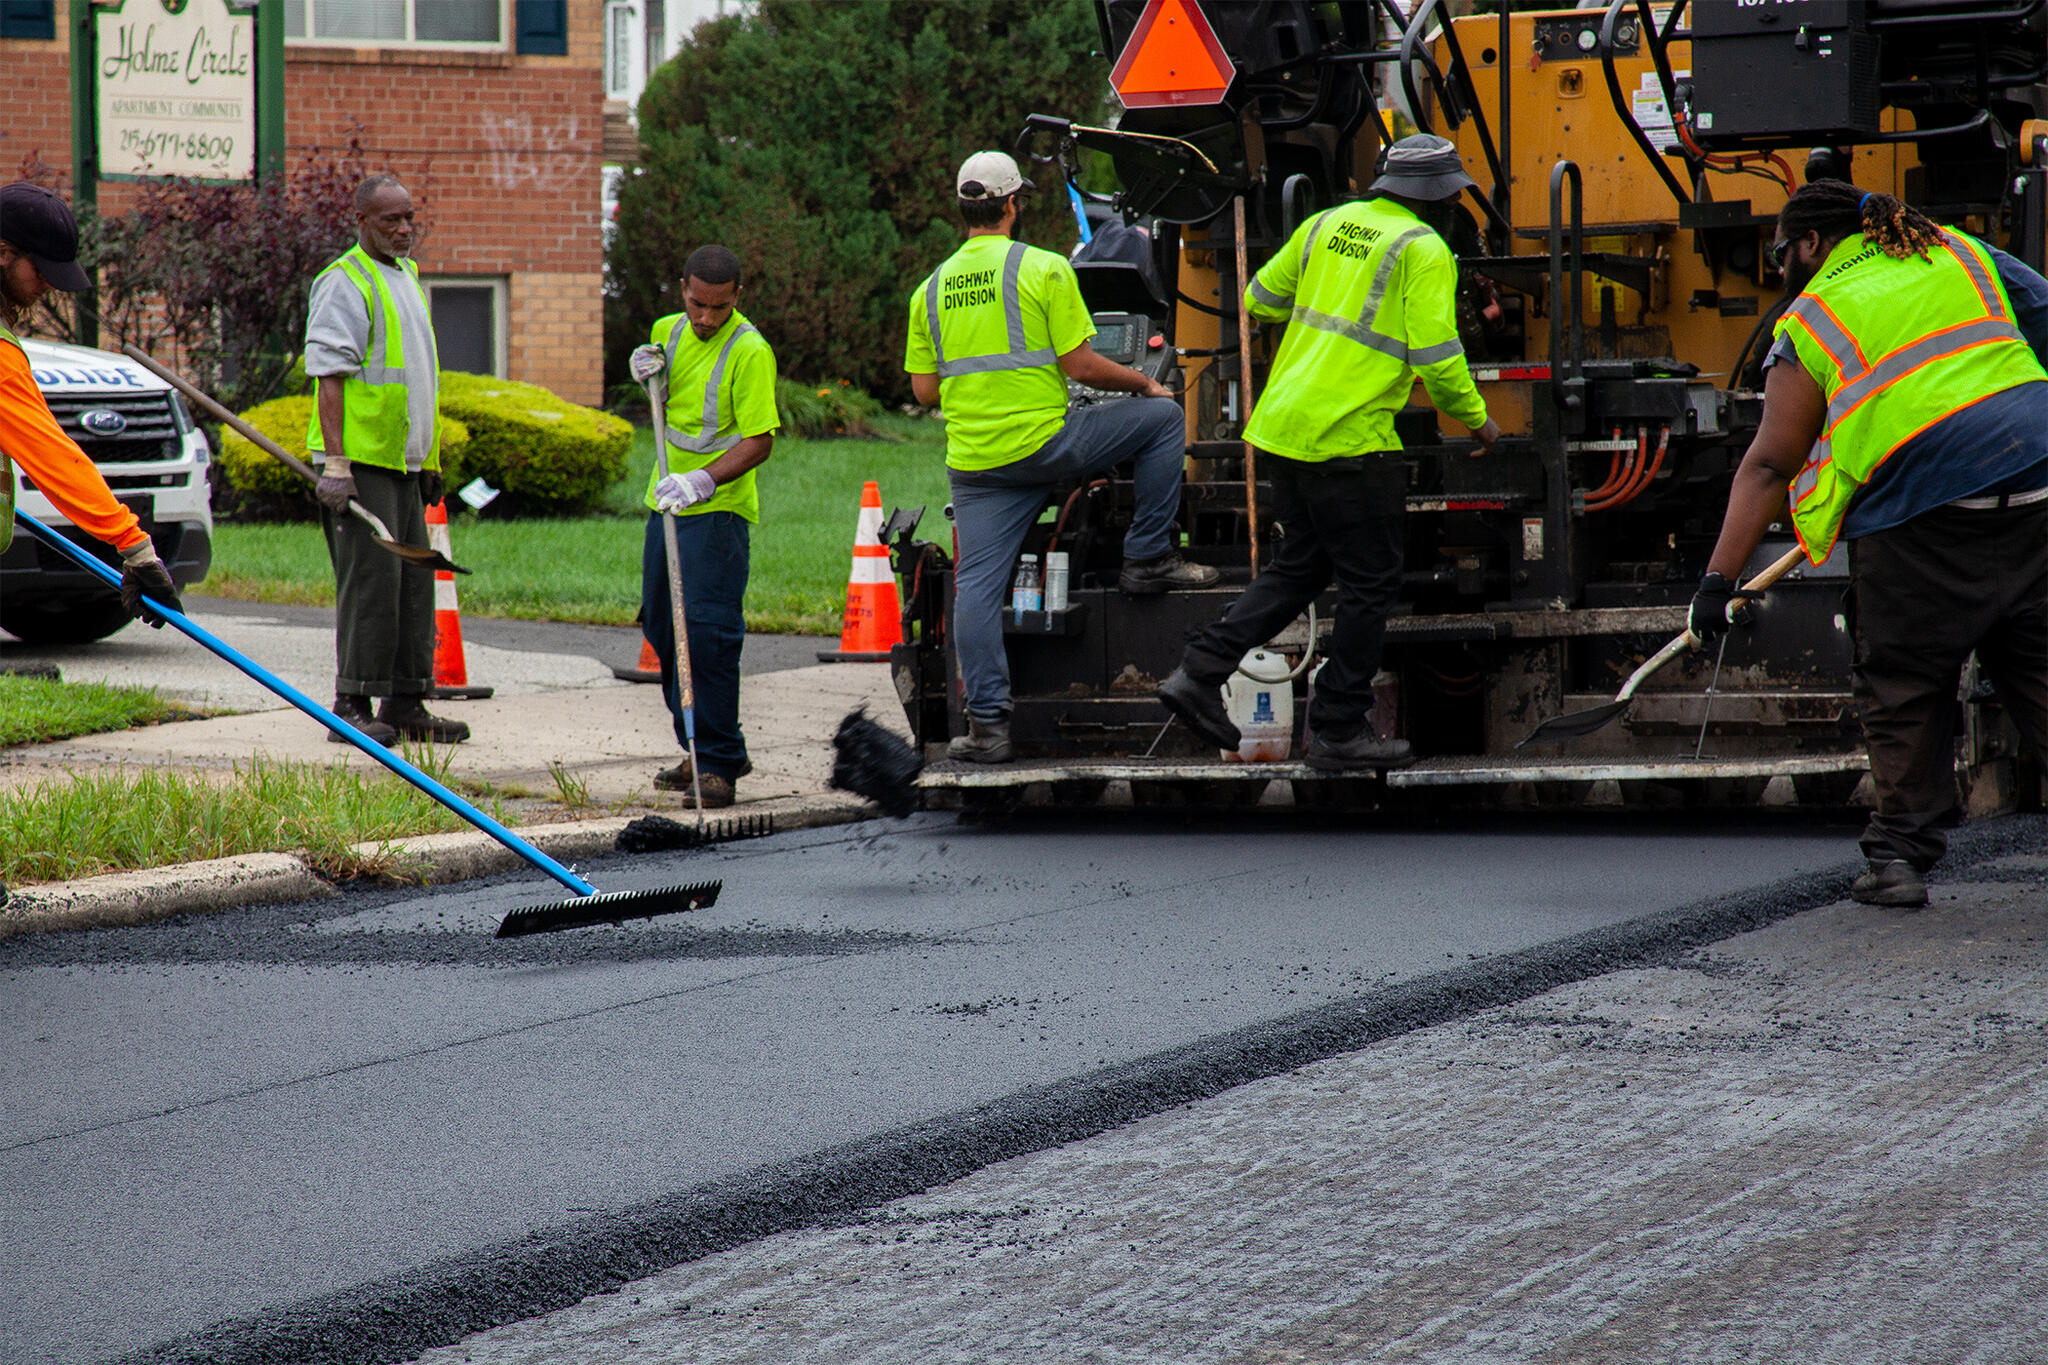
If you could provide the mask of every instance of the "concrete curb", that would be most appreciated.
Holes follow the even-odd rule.
[[[186,914],[216,912],[243,905],[310,900],[340,894],[293,853],[261,853],[110,874],[68,882],[12,888],[0,910],[0,941],[24,933],[130,926]],[[403,880],[438,886],[527,867],[525,860],[483,832],[467,831],[353,845],[351,851],[396,861]],[[745,803],[719,815],[772,818],[777,832],[849,823],[879,815],[877,809],[863,800],[833,792]],[[636,816],[605,817],[520,828],[513,832],[556,859],[567,862],[612,854],[618,833]],[[689,812],[673,812],[669,816],[687,824]]]

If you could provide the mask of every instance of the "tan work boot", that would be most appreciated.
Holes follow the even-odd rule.
[[[1014,757],[1010,722],[1006,719],[998,721],[983,721],[970,716],[968,720],[968,734],[951,739],[948,748],[948,757],[955,760],[988,764],[1010,762]]]
[[[676,767],[657,774],[654,784],[658,789],[679,792],[684,808],[695,809],[697,804],[697,793],[701,786],[703,809],[719,809],[732,806],[736,799],[734,781],[709,773],[702,774],[699,782],[694,784],[689,774],[688,760]],[[680,781],[675,780],[677,772],[682,774]]]

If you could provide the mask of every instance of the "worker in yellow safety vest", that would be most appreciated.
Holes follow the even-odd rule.
[[[944,409],[947,465],[957,543],[952,631],[963,688],[967,733],[950,741],[950,758],[997,764],[1013,759],[1010,682],[1000,611],[1026,535],[1056,486],[1133,463],[1134,504],[1117,584],[1126,595],[1152,595],[1215,584],[1218,570],[1184,560],[1176,545],[1185,445],[1185,418],[1168,389],[1156,379],[1099,355],[1089,343],[1096,331],[1072,267],[1059,255],[1012,240],[1024,195],[1033,187],[1008,154],[987,150],[968,157],[955,180],[967,240],[909,295],[905,367],[918,402]],[[1069,408],[1067,381],[1101,391],[1134,396]]]
[[[1845,539],[1850,577],[1847,617],[1854,644],[1853,678],[1878,801],[1860,843],[1869,867],[1851,888],[1856,901],[1908,908],[1927,903],[1923,875],[1946,850],[1946,831],[1959,817],[1953,753],[1960,671],[1973,650],[2004,708],[2038,757],[2048,757],[2048,372],[2048,280],[2008,255],[1932,222],[1894,198],[1835,180],[1800,188],[1780,213],[1773,252],[1793,299],[1775,328],[1760,426],[1737,471],[1723,527],[1689,614],[1692,632],[1707,641],[1727,631],[1736,583],[1767,530],[1787,516],[1810,561],[1819,565]]]
[[[643,384],[660,379],[668,450],[654,461],[645,498],[641,618],[644,635],[660,661],[663,689],[679,744],[689,745],[688,723],[682,708],[663,530],[663,516],[674,515],[697,734],[695,773],[689,757],[653,776],[655,788],[683,793],[684,804],[693,805],[700,790],[705,809],[733,806],[736,782],[752,770],[740,721],[740,666],[745,634],[743,604],[749,575],[751,527],[760,521],[755,470],[770,457],[780,421],[776,399],[777,365],[770,344],[737,307],[743,285],[741,261],[728,247],[714,244],[697,247],[686,259],[680,293],[684,311],[655,320],[650,336],[629,358],[633,378]]]
[[[423,701],[432,689],[435,631],[433,570],[378,549],[367,526],[347,512],[351,500],[358,501],[404,543],[427,545],[424,507],[442,500],[438,431],[438,356],[425,292],[410,254],[416,231],[411,196],[394,176],[379,174],[364,178],[354,193],[359,243],[320,272],[311,289],[304,353],[305,370],[318,386],[306,444],[321,473],[316,491],[336,582],[336,714],[376,741],[391,746],[401,737],[449,743],[468,739],[468,725],[428,714]],[[372,696],[385,699],[375,716],[369,708]]]
[[[1273,487],[1272,517],[1282,531],[1281,546],[1222,620],[1199,631],[1157,695],[1198,734],[1228,751],[1241,743],[1219,694],[1244,654],[1274,637],[1335,580],[1339,593],[1333,630],[1307,718],[1313,735],[1305,761],[1324,770],[1396,767],[1414,761],[1408,742],[1375,734],[1367,719],[1387,621],[1400,587],[1407,474],[1393,420],[1419,377],[1435,405],[1490,449],[1500,435],[1472,381],[1455,324],[1456,263],[1439,229],[1460,192],[1473,185],[1452,142],[1422,133],[1392,144],[1367,200],[1336,207],[1305,222],[1247,286],[1246,303],[1253,316],[1289,324],[1243,437],[1261,452],[1258,471]]]

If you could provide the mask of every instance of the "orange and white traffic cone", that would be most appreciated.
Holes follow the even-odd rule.
[[[438,568],[435,572],[435,620],[434,687],[430,695],[437,699],[484,699],[493,696],[493,687],[473,687],[468,684],[454,573]],[[424,508],[429,544],[446,560],[452,560],[452,551],[444,502],[437,501]]]
[[[896,582],[890,570],[889,553],[881,540],[883,517],[878,482],[865,482],[852,556],[840,647],[837,651],[821,651],[817,657],[824,662],[845,661],[886,662],[892,647],[902,642],[901,609]]]
[[[637,665],[631,667],[613,666],[612,671],[616,679],[637,683],[659,683],[661,679],[659,658],[652,645],[644,635]]]

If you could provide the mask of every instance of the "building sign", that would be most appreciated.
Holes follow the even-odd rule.
[[[257,94],[254,10],[220,0],[122,0],[119,8],[95,10],[95,101],[100,174],[109,177],[185,176],[220,181],[252,180],[256,166]]]

